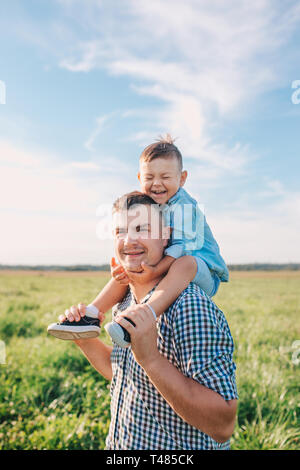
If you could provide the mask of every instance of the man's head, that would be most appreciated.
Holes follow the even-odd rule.
[[[165,139],[161,139],[145,148],[140,157],[140,170],[138,174],[138,178],[141,184],[141,190],[146,194],[152,198],[159,204],[164,204],[177,192],[180,187],[184,185],[187,177],[187,172],[182,170],[182,157],[180,152],[173,142],[171,137],[168,134]]]
[[[154,266],[162,259],[164,251],[168,241],[169,233],[168,228],[164,226],[163,218],[158,206],[154,200],[145,194],[136,191],[127,194],[117,199],[113,206],[113,210],[114,242],[116,255],[127,272],[138,272],[142,271],[142,262]]]

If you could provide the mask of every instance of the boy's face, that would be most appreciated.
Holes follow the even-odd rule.
[[[159,204],[165,204],[178,190],[185,183],[187,175],[186,171],[181,171],[176,157],[168,156],[169,157],[162,158],[158,157],[149,162],[142,161],[140,164],[140,171],[138,174],[142,192],[148,195]]]

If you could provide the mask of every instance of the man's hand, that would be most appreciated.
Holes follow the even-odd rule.
[[[139,304],[130,307],[116,316],[115,321],[121,325],[127,330],[131,337],[131,343],[132,351],[137,362],[144,368],[148,364],[156,360],[160,355],[157,346],[157,334],[156,323],[154,319],[153,314],[147,304]],[[124,318],[124,316],[132,320],[135,325],[134,326]]]
[[[66,320],[70,321],[71,322],[76,321],[76,322],[80,321],[81,317],[85,316],[86,312],[86,305],[82,303],[79,303],[78,306],[74,305],[70,307],[71,308],[65,310],[65,313],[59,316],[59,321],[62,322]],[[103,322],[105,318],[105,314],[104,313],[99,311],[98,317],[101,323]]]
[[[129,279],[122,265],[121,264],[117,264],[115,259],[114,256],[111,260],[110,267],[111,265],[111,276],[120,284],[124,285],[128,285],[129,283]]]
[[[141,268],[142,268],[141,272],[129,272],[128,275],[131,281],[139,283],[145,283],[157,278],[160,274],[157,269],[156,266],[151,266],[143,262],[141,264]]]

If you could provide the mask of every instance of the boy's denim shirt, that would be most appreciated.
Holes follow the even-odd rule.
[[[161,206],[166,225],[171,227],[172,231],[168,246],[165,251],[165,255],[168,255],[176,259],[184,255],[191,255],[199,257],[205,261],[211,271],[215,273],[221,281],[227,282],[229,278],[228,269],[220,253],[219,247],[206,221],[206,219],[199,207],[196,200],[191,197],[183,188],[179,188],[176,194],[165,204]]]

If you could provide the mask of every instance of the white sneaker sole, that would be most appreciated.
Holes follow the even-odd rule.
[[[114,343],[123,348],[127,348],[130,344],[130,343],[124,340],[124,332],[120,325],[119,326],[117,322],[113,322],[106,324],[104,327],[107,332],[110,336]]]
[[[65,340],[83,339],[92,338],[99,336],[100,332],[100,328],[96,326],[74,326],[74,327],[63,325],[57,325],[57,323],[52,323],[54,324],[49,325],[47,329],[48,333],[53,336],[60,339]]]

